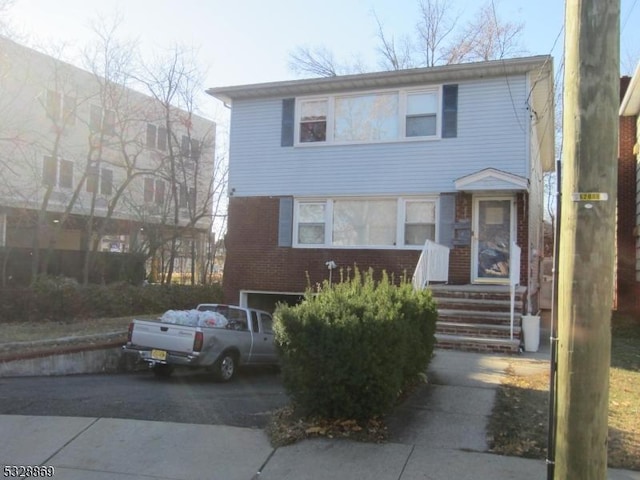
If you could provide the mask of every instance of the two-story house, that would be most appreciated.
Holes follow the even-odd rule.
[[[200,262],[205,254],[211,226],[211,179],[214,165],[215,123],[186,111],[162,104],[151,96],[22,45],[0,36],[0,254],[3,278],[27,283],[33,270],[79,277],[83,255],[87,251],[124,253],[144,250],[144,254],[167,260],[164,249],[177,243],[179,258]],[[58,261],[47,264],[45,251],[56,252]],[[154,269],[162,270],[162,261],[151,262]],[[191,274],[191,264],[183,269]]]
[[[554,169],[554,116],[552,59],[548,55],[516,59],[208,89],[208,93],[231,106],[229,169],[229,215],[224,287],[226,301],[270,308],[277,300],[295,301],[305,289],[331,277],[335,282],[353,266],[412,277],[422,250],[429,249],[437,257],[445,256],[445,270],[432,277],[451,286],[441,296],[442,340],[449,334],[485,336],[466,326],[479,321],[488,333],[495,321],[477,313],[490,308],[489,299],[503,306],[509,297],[509,279],[519,282],[517,310],[537,311],[538,265],[542,250],[543,200],[543,172]],[[474,299],[478,299],[471,315],[457,316]],[[517,342],[511,328],[509,350]],[[451,331],[444,320],[449,313]]]

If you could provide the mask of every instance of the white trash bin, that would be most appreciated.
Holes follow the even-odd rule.
[[[540,337],[540,316],[534,315],[522,315],[522,325],[524,336],[524,349],[528,352],[537,352],[539,347]]]

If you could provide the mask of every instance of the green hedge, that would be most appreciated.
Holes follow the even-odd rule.
[[[281,357],[284,385],[296,404],[305,414],[333,418],[368,419],[389,411],[406,385],[415,381],[426,368],[430,360],[435,342],[436,307],[428,290],[414,291],[410,283],[404,281],[395,286],[384,272],[380,281],[375,281],[372,271],[362,275],[356,270],[353,278],[344,282],[332,285],[325,283],[317,294],[308,291],[302,303],[296,306],[279,305],[275,313],[275,335]]]
[[[222,303],[222,285],[155,285],[135,286],[125,282],[112,284],[104,286],[96,285],[81,286],[73,280],[60,277],[40,277],[28,288],[0,290],[0,323],[16,322],[69,321],[86,318],[114,317],[160,313],[170,309],[186,309],[193,308],[199,303]]]

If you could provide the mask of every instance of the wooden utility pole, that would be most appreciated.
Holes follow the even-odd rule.
[[[615,223],[619,89],[620,0],[566,0],[565,72],[563,114],[563,145],[562,218],[559,266],[558,337],[558,399],[555,466],[555,480],[605,480],[607,461],[608,393],[611,340],[610,321],[612,305],[615,239]]]

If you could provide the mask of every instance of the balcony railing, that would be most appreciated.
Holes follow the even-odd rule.
[[[413,277],[413,285],[414,289],[422,289],[429,285],[431,281],[446,282],[448,281],[449,259],[449,248],[445,246],[436,243],[430,240],[426,240],[416,267]]]

